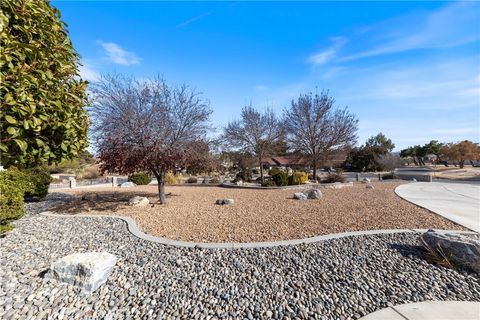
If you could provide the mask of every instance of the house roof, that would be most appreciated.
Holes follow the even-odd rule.
[[[299,165],[303,165],[307,163],[307,162],[303,157],[295,156],[273,156],[275,157],[270,157],[262,159],[262,163],[275,166],[280,166]]]

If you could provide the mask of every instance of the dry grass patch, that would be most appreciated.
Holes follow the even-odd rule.
[[[462,229],[462,227],[422,208],[416,206],[396,196],[393,190],[400,183],[374,183],[375,189],[366,189],[364,184],[356,184],[352,187],[340,189],[322,189],[323,198],[319,200],[298,201],[292,198],[294,190],[252,190],[215,187],[167,186],[166,190],[169,194],[166,206],[156,203],[143,207],[131,207],[127,205],[128,199],[136,195],[148,197],[151,202],[157,202],[156,186],[143,186],[130,189],[106,188],[94,190],[76,190],[72,192],[75,196],[72,200],[54,209],[55,212],[73,214],[82,213],[107,215],[111,214],[129,216],[133,218],[144,232],[158,236],[181,240],[207,242],[243,242],[293,239],[340,232],[363,230],[417,228]],[[232,205],[215,205],[215,200],[231,197],[236,202]]]

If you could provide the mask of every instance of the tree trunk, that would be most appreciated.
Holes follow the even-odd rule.
[[[161,204],[166,204],[165,185],[165,178],[166,172],[154,172],[154,174],[157,180],[158,186],[158,191],[159,199]]]
[[[261,181],[263,184],[264,180],[264,175],[263,171],[262,158],[259,159],[260,169],[260,175]]]
[[[312,165],[313,167],[313,176],[316,183],[317,181],[317,173],[316,168],[317,170],[316,165],[316,159],[314,156]]]

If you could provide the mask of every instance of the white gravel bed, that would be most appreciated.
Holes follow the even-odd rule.
[[[394,234],[351,237],[325,241],[307,245],[257,249],[219,250],[176,248],[144,241],[131,235],[122,221],[112,218],[59,218],[29,215],[15,223],[16,229],[0,239],[0,319],[7,319],[151,319],[329,319],[356,319],[369,313],[391,305],[428,300],[447,300],[480,301],[479,275],[445,268],[433,265],[424,260],[415,234]],[[106,284],[89,296],[79,296],[72,287],[43,277],[51,262],[69,253],[106,250],[120,258]]]

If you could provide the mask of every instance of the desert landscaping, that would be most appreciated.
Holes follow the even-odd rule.
[[[132,217],[144,232],[157,236],[179,240],[201,242],[253,242],[298,239],[333,233],[364,230],[397,229],[420,229],[431,228],[451,230],[463,230],[464,228],[427,210],[410,203],[398,197],[393,190],[402,182],[373,183],[374,189],[368,189],[365,184],[360,183],[339,189],[321,189],[323,196],[317,200],[300,201],[293,198],[294,193],[303,189],[265,190],[234,189],[211,186],[170,186],[166,188],[168,202],[165,206],[158,204],[157,186],[139,186],[132,189],[111,188],[83,189],[67,192],[74,197],[64,204],[54,207],[51,211],[61,214],[118,215]],[[141,206],[129,206],[128,201],[135,196],[147,196],[152,204]],[[215,200],[224,198],[235,200],[233,205],[216,205]]]
[[[480,1],[307,1],[303,2],[281,1],[103,1],[1,0],[0,23],[0,319],[11,320],[385,320],[480,320],[480,166],[478,72]]]

